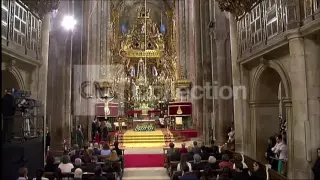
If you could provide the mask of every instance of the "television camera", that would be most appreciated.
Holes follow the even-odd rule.
[[[34,112],[36,107],[40,107],[41,106],[41,102],[37,100],[31,98],[31,93],[30,91],[16,90],[13,89],[12,91],[12,95],[14,96],[16,107],[16,112],[20,112],[21,112],[22,122],[22,128],[21,126],[23,137],[26,138],[31,136],[30,126],[34,123],[33,121],[34,117],[37,112]],[[16,113],[16,116],[20,116],[19,113],[18,114]]]

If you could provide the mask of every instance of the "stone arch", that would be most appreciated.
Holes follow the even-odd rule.
[[[257,89],[261,78],[266,69],[270,68],[275,70],[277,72],[281,79],[282,84],[283,83],[285,95],[287,99],[290,99],[292,90],[291,89],[291,85],[289,77],[285,71],[284,67],[279,62],[273,61],[269,61],[265,63],[261,63],[258,67],[254,75],[251,87],[251,93],[250,98],[251,100],[255,100],[259,99],[258,96]]]
[[[283,116],[284,115],[287,122],[291,122],[291,119],[287,119],[286,112],[283,102],[278,96],[281,90],[282,98],[290,101],[291,97],[291,85],[290,80],[284,68],[280,62],[274,61],[270,61],[262,60],[255,73],[254,74],[250,89],[250,117],[252,124],[252,130],[256,135],[252,138],[255,138],[255,147],[253,147],[255,150],[256,159],[262,162],[266,161],[264,155],[265,151],[265,148],[267,144],[267,140],[269,137],[279,133],[279,115]]]
[[[11,67],[4,70],[2,70],[2,93],[4,93],[5,89],[9,88],[20,89],[25,89],[25,84],[23,80],[22,76],[19,71],[19,70],[13,67]]]

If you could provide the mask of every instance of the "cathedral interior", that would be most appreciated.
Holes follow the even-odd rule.
[[[201,168],[197,171],[180,169],[180,153],[177,161],[171,160],[170,148],[188,147],[188,153],[193,153],[190,164],[199,153],[201,162],[210,163],[210,158],[203,154],[208,153],[220,163],[218,169],[212,171],[215,178],[223,175],[224,169],[220,164],[227,160],[233,167],[233,180],[245,169],[254,180],[254,174],[262,174],[262,179],[320,179],[320,5],[320,0],[235,0],[35,0],[3,0],[2,5],[2,59],[1,63],[2,121],[2,163],[11,164],[4,168],[3,179],[15,179],[23,177],[23,168],[28,168],[29,177],[38,177],[37,170],[44,167],[43,176],[53,180],[55,175],[47,171],[49,153],[62,171],[62,176],[76,178],[77,170],[81,170],[81,179],[88,179],[91,171],[79,168],[71,175],[60,168],[65,156],[77,150],[90,157],[90,163],[95,162],[93,157],[110,159],[112,155],[106,157],[101,154],[96,156],[92,152],[96,144],[103,146],[101,153],[108,148],[122,149],[120,170],[112,173],[104,172],[108,179],[180,179],[187,175],[191,179],[199,179],[207,176]],[[155,162],[148,162],[153,154]],[[216,146],[218,151],[208,152]],[[195,152],[198,145],[202,151]]]

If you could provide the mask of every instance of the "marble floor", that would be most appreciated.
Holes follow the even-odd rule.
[[[124,171],[123,177],[122,180],[169,180],[170,178],[167,173],[165,168],[126,168]]]

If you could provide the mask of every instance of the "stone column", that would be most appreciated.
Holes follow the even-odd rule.
[[[42,59],[40,68],[39,69],[39,82],[38,97],[39,99],[42,103],[42,109],[43,111],[41,112],[44,117],[44,123],[43,121],[45,128],[47,125],[47,118],[46,114],[47,102],[47,85],[48,65],[49,45],[49,36],[50,22],[50,18],[51,14],[49,13],[44,17],[42,21],[41,33],[41,55]],[[46,142],[44,137],[44,148],[46,148]]]
[[[237,89],[236,88],[241,86],[241,82],[240,65],[237,61],[238,53],[238,44],[237,23],[235,17],[235,16],[230,13],[229,15],[230,35],[231,52],[232,70],[232,75],[233,89]],[[234,92],[235,93],[233,94],[238,93],[238,97],[233,99],[234,101],[234,123],[235,133],[235,147],[237,152],[243,152],[243,127],[242,100],[242,93]]]
[[[195,43],[195,30],[196,28],[195,23],[197,23],[196,19],[195,18],[195,1],[190,1],[188,0],[188,24],[189,28],[188,35],[188,48],[189,46],[188,56],[190,64],[189,68],[188,70],[190,75],[189,78],[191,80],[193,87],[196,83],[196,67],[197,57],[195,53],[196,46]],[[197,100],[194,98],[193,97],[194,93],[190,93],[190,97],[192,102],[193,107],[192,110],[192,115],[193,121],[194,123],[196,119],[197,121]],[[196,124],[192,124],[195,126],[196,126]]]
[[[211,53],[210,48],[211,50],[210,37],[210,30],[208,27],[208,25],[210,21],[210,9],[209,4],[210,6],[209,0],[204,0],[206,1],[202,1],[200,10],[201,12],[201,42],[202,54],[203,76],[203,82],[204,90],[203,94],[204,96],[203,105],[204,109],[203,116],[203,123],[204,141],[209,144],[209,131],[212,127],[209,127],[210,122],[212,113],[212,103],[211,90],[212,92],[211,85],[212,87],[211,63],[212,59],[211,58]]]
[[[319,134],[320,126],[320,111],[319,113],[320,105],[319,101],[320,93],[320,69],[319,71],[320,63],[319,59],[320,55],[320,35],[316,36],[306,37],[304,39],[304,44],[306,51],[305,50],[306,68],[307,82],[308,104],[308,109],[310,125],[310,131],[309,135],[312,135],[310,145],[311,150],[309,152],[312,162],[315,162],[317,155],[317,150],[320,146],[320,132]]]
[[[68,51],[69,47],[67,47],[66,42],[68,32],[61,28],[61,24],[63,17],[68,11],[68,1],[62,1],[59,5],[59,11],[56,17],[53,21],[52,28],[50,32],[50,41],[48,61],[48,69],[50,69],[50,73],[48,73],[48,77],[47,108],[47,112],[48,120],[50,120],[51,144],[50,149],[58,154],[55,155],[61,155],[63,148],[62,144],[65,138],[70,138],[69,124],[66,117],[66,100],[68,99],[67,94],[68,89],[66,87],[67,81],[68,83],[70,78],[66,75],[68,67],[67,64],[67,60]]]
[[[289,32],[288,35],[290,55],[290,63],[289,74],[291,82],[292,88],[292,108],[293,116],[292,120],[293,124],[290,135],[291,135],[291,139],[288,145],[290,149],[293,148],[293,149],[289,151],[289,162],[291,167],[288,173],[290,179],[294,178],[297,179],[305,179],[310,177],[310,165],[307,161],[308,153],[309,149],[306,138],[306,133],[311,132],[308,126],[304,127],[306,123],[309,123],[308,108],[308,101],[306,71],[306,61],[305,56],[304,41],[298,32]]]
[[[194,2],[195,22],[199,22],[195,24],[194,23],[195,29],[195,41],[194,39],[195,45],[195,52],[196,70],[196,86],[202,88],[203,86],[203,66],[201,58],[201,29],[200,24],[201,20],[200,9],[200,1],[194,1]],[[195,93],[197,97],[196,107],[197,119],[197,125],[200,136],[202,135],[203,131],[203,97],[201,97],[204,92],[200,92],[200,91]]]

